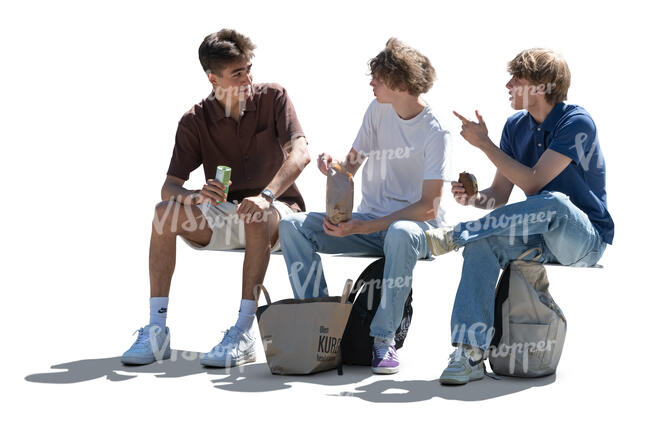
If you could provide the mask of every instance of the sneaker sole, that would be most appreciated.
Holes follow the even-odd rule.
[[[242,357],[236,360],[230,360],[230,365],[226,365],[226,363],[220,362],[213,362],[208,360],[200,361],[201,365],[206,367],[217,368],[225,368],[234,367],[256,361],[256,356],[254,353],[249,355]]]
[[[399,371],[399,367],[372,367],[371,369],[374,374],[394,374],[398,372]]]
[[[469,382],[483,379],[484,373],[480,372],[479,375],[474,374],[474,375],[470,374],[469,376],[457,377],[440,378],[439,381],[442,385],[463,385],[469,383]]]
[[[152,358],[136,357],[121,357],[121,363],[125,365],[144,365],[151,364],[157,361],[161,361],[170,358],[171,354],[171,349],[167,349],[161,358],[156,358],[154,354],[153,360]]]

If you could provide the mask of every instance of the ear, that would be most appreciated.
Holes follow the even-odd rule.
[[[543,96],[547,93],[549,86],[550,85],[544,84],[539,84],[534,86],[534,91],[532,92],[536,95]]]
[[[210,82],[212,86],[216,86],[218,83],[218,79],[219,79],[217,75],[211,72],[206,72],[207,77]]]

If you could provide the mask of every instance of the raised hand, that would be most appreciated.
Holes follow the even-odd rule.
[[[476,147],[479,147],[483,144],[490,141],[488,135],[488,129],[482,117],[476,109],[475,112],[478,122],[471,121],[453,110],[453,114],[461,120],[462,124],[462,129],[460,135],[471,144]]]

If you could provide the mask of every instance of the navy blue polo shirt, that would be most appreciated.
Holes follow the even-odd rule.
[[[572,161],[566,168],[540,191],[559,191],[568,196],[574,205],[586,213],[591,222],[606,243],[612,244],[614,233],[614,223],[607,209],[606,184],[606,171],[604,158],[602,154],[594,121],[586,110],[579,106],[562,103],[557,103],[543,122],[539,125],[527,111],[518,112],[507,120],[502,133],[500,147],[508,155],[528,167],[533,167],[545,151],[549,149],[569,157]]]

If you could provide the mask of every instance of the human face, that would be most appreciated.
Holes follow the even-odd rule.
[[[524,78],[519,78],[512,76],[505,86],[508,90],[510,96],[509,100],[513,109],[518,110],[524,109],[529,110],[540,102],[544,100],[544,89],[539,85],[534,85]]]
[[[394,91],[384,84],[382,80],[377,77],[373,75],[371,80],[370,85],[373,89],[373,93],[377,99],[378,103],[391,103],[394,95]]]
[[[216,92],[220,92],[234,96],[239,96],[241,93],[243,97],[250,91],[252,84],[252,72],[251,74],[252,65],[249,60],[244,59],[233,63],[225,67],[222,71],[221,76],[210,73],[208,77]]]

